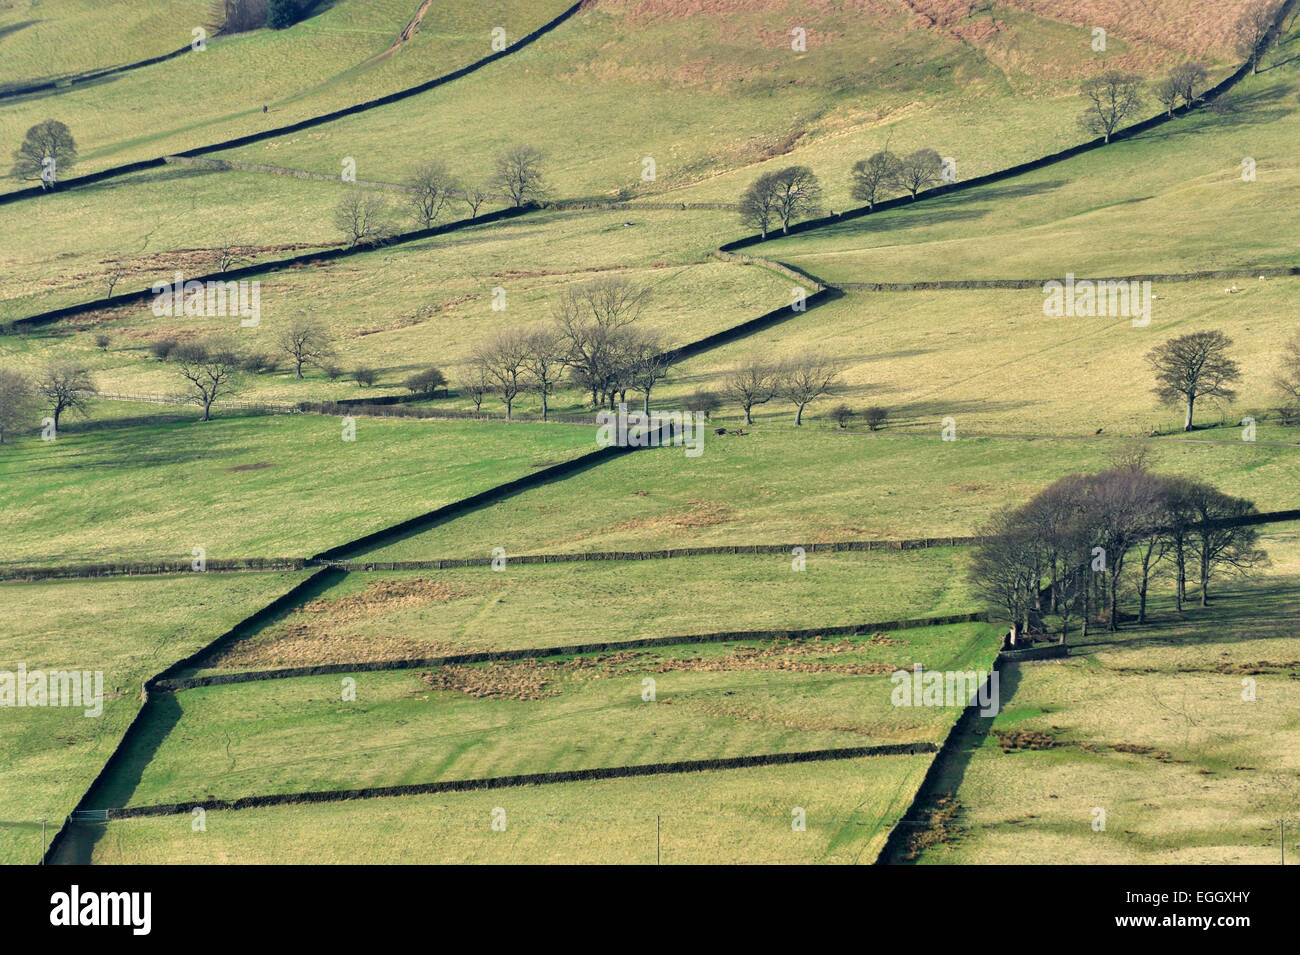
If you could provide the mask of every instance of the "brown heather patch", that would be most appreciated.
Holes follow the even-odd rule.
[[[1162,762],[1170,762],[1173,756],[1168,751],[1144,744],[1117,743],[1113,744],[1068,741],[1059,739],[1046,732],[1029,730],[993,730],[1004,753],[1031,750],[1040,750],[1064,747],[1076,747],[1081,750],[1092,753],[1098,753],[1108,750],[1119,753],[1146,756]]]
[[[308,602],[296,611],[294,615],[328,615],[326,623],[334,625],[353,622],[385,613],[410,609],[432,603],[445,603],[464,594],[436,581],[426,578],[416,578],[408,580],[386,580],[374,581],[363,591],[332,600],[323,598]]]
[[[259,638],[237,644],[211,661],[210,666],[235,669],[261,669],[318,665],[330,663],[371,662],[442,656],[453,652],[454,648],[448,642],[418,641],[392,635],[362,638],[348,633],[331,633],[310,624],[291,624],[267,640]]]
[[[447,643],[415,640],[395,635],[365,637],[340,631],[346,625],[389,613],[452,600],[463,594],[433,580],[417,578],[410,580],[383,580],[373,582],[363,591],[337,599],[316,599],[295,610],[278,630],[238,643],[212,660],[210,666],[252,668],[299,666],[352,661],[365,662],[445,655],[454,649]]]
[[[950,842],[960,835],[961,829],[953,824],[960,809],[960,803],[951,796],[946,795],[939,798],[933,807],[923,810],[920,825],[915,826],[907,835],[903,853],[904,860],[913,861],[929,848]]]
[[[420,679],[432,689],[443,691],[457,691],[478,698],[520,700],[538,700],[559,694],[559,688],[552,685],[555,664],[540,664],[534,660],[509,663],[491,663],[469,666],[453,665],[422,673]]]
[[[670,528],[695,528],[719,525],[727,522],[731,519],[729,510],[722,504],[712,502],[694,501],[688,502],[686,510],[644,518],[630,520],[614,525],[613,530],[660,530]]]
[[[521,700],[536,700],[557,695],[560,691],[557,681],[572,678],[600,680],[633,673],[788,671],[807,673],[834,673],[856,675],[876,675],[893,672],[895,667],[879,663],[836,663],[804,658],[839,654],[855,650],[853,641],[848,638],[833,642],[818,637],[805,640],[781,640],[764,647],[741,647],[727,655],[646,661],[647,651],[637,650],[579,656],[563,661],[524,660],[471,665],[452,665],[421,674],[421,679],[433,689],[461,691],[475,697]]]
[[[994,734],[997,738],[1004,753],[1025,750],[1039,750],[1053,748],[1063,744],[1050,734],[1038,731],[1018,730],[994,730]]]
[[[876,662],[840,663],[798,658],[819,657],[849,652],[855,649],[854,642],[848,638],[833,642],[816,637],[804,640],[780,640],[763,647],[740,647],[734,653],[720,656],[665,660],[653,667],[651,672],[661,673],[686,671],[705,672],[785,671],[807,673],[835,673],[851,675],[878,675],[895,672],[896,666]]]

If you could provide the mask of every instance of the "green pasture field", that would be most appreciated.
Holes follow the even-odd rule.
[[[486,426],[470,422],[415,422],[397,419],[357,418],[354,442],[344,441],[341,418],[313,415],[217,417],[210,422],[172,421],[64,432],[52,443],[31,436],[5,443],[0,458],[0,536],[4,541],[3,564],[20,565],[139,560],[149,558],[188,559],[194,547],[204,547],[208,558],[306,556],[596,448],[590,430],[519,423]]]
[[[104,698],[102,716],[86,717],[86,707],[3,708],[0,720],[0,864],[34,864],[41,859],[41,818],[47,819],[47,839],[53,836],[107,759],[139,707],[141,682],[210,642],[239,621],[290,588],[303,577],[301,573],[213,575],[196,574],[150,578],[0,583],[0,605],[5,623],[0,632],[0,668],[13,674],[21,663],[28,670],[102,670]]]
[[[135,0],[112,2],[97,0],[13,0],[0,9],[0,94],[7,88],[60,79],[170,53],[191,43],[193,27],[208,23],[213,6],[206,0]]]
[[[748,320],[791,300],[791,281],[763,267],[726,264],[709,257],[709,249],[724,240],[726,226],[718,213],[694,211],[550,211],[375,251],[316,267],[281,271],[257,277],[262,313],[257,328],[242,328],[240,317],[155,317],[152,301],[0,337],[0,367],[16,366],[36,375],[52,358],[77,361],[89,368],[102,392],[131,395],[174,395],[185,384],[173,366],[155,361],[148,346],[166,336],[180,341],[222,336],[244,352],[276,353],[280,330],[303,313],[323,323],[335,340],[335,362],[346,375],[329,382],[320,366],[307,366],[304,380],[295,379],[291,367],[239,377],[234,400],[326,400],[401,392],[402,381],[414,371],[435,364],[454,378],[468,365],[475,347],[502,327],[536,327],[551,321],[552,307],[566,286],[616,274],[650,291],[640,325],[660,330],[669,346],[681,345]],[[363,389],[347,376],[361,363],[378,371],[377,384]],[[557,410],[582,410],[582,395],[558,394],[551,404]],[[170,267],[135,278],[136,288],[173,279]],[[539,414],[541,402],[529,392],[518,399],[519,411]],[[493,310],[495,288],[505,289],[505,309]],[[470,399],[457,397],[447,406],[472,410]],[[101,350],[94,339],[101,333],[111,336],[108,347]],[[498,399],[488,399],[487,410],[505,411]]]
[[[932,537],[972,534],[998,507],[1022,501],[1064,474],[1105,469],[1121,443],[1102,439],[1030,439],[963,437],[959,425],[957,441],[942,442],[937,426],[932,434],[848,433],[825,429],[761,426],[720,436],[707,432],[701,456],[688,459],[680,447],[653,449],[614,460],[563,483],[527,492],[367,554],[366,560],[404,560],[483,555],[486,541],[511,553],[553,553],[769,542]],[[1294,508],[1300,465],[1293,448],[1231,442],[1160,439],[1150,442],[1150,466],[1157,471],[1190,475],[1255,501],[1262,511]]]
[[[1081,278],[1297,264],[1295,227],[1300,166],[1293,154],[1300,118],[1291,106],[1300,90],[1300,66],[1291,59],[1246,79],[1229,94],[1225,110],[1202,109],[1154,130],[1007,181],[828,226],[804,235],[780,238],[747,251],[795,265],[831,282],[898,282],[1002,278],[1065,279],[1067,272]],[[1245,158],[1255,160],[1254,181],[1243,180]]]
[[[688,645],[574,659],[487,664],[443,670],[456,688],[432,689],[417,671],[357,673],[354,701],[344,701],[343,677],[314,677],[199,688],[161,698],[157,728],[141,737],[127,759],[142,768],[138,785],[107,788],[100,797],[104,805],[145,805],[194,799],[390,785],[942,739],[961,707],[895,707],[889,672],[919,663],[943,670],[988,669],[996,648],[995,628],[981,623],[898,632],[895,645],[873,646],[866,637],[800,642]],[[656,700],[643,700],[644,679],[654,679]],[[770,652],[756,669],[746,649]],[[853,666],[880,668],[866,673],[851,671]]]
[[[1243,370],[1234,403],[1205,400],[1198,405],[1196,423],[1240,422],[1247,415],[1257,420],[1256,440],[1300,441],[1300,429],[1264,425],[1278,402],[1273,378],[1281,371],[1281,345],[1300,330],[1294,311],[1300,279],[1239,282],[1240,293],[1226,293],[1224,280],[1153,284],[1150,325],[1135,328],[1131,317],[1044,317],[1041,289],[854,292],[729,345],[704,353],[678,366],[654,396],[661,407],[673,407],[699,388],[721,390],[728,371],[757,356],[768,361],[792,360],[818,353],[836,360],[841,370],[838,393],[809,407],[814,416],[825,416],[842,401],[859,412],[873,405],[889,409],[889,426],[937,431],[943,417],[954,417],[959,432],[1059,435],[1136,434],[1182,431],[1182,409],[1161,404],[1152,391],[1154,375],[1146,361],[1147,352],[1170,338],[1198,330],[1221,329],[1234,341],[1230,353]],[[793,422],[793,406],[778,399],[755,409],[757,420],[774,426]],[[739,407],[724,407],[720,416],[732,425],[742,420]]]
[[[318,138],[293,137],[232,150],[232,157],[332,172],[334,154],[362,156],[378,178],[394,177],[436,130],[450,165],[466,176],[480,176],[491,154],[512,141],[531,142],[552,154],[552,184],[563,195],[657,195],[700,184],[699,198],[735,200],[744,185],[732,177],[721,191],[705,185],[740,168],[749,169],[775,155],[797,160],[827,157],[829,200],[836,209],[847,203],[846,168],[890,139],[900,149],[930,145],[963,160],[964,175],[977,175],[1076,141],[1077,80],[1104,66],[1125,66],[1153,76],[1187,54],[1133,39],[1140,53],[1118,36],[1113,59],[1092,54],[1090,27],[1030,17],[1009,17],[990,53],[945,30],[917,30],[907,10],[832,6],[790,12],[783,2],[712,14],[649,8],[620,3],[598,3],[534,45],[485,70],[418,98],[415,110],[399,103],[321,127]],[[792,50],[792,15],[808,30],[808,52]],[[1225,63],[1233,60],[1219,39],[1197,45]],[[655,181],[642,180],[643,158],[655,159]],[[461,116],[492,116],[492,122],[464,123]],[[989,118],[982,126],[969,120],[975,113]],[[1186,42],[1171,29],[1171,46]],[[574,124],[574,116],[592,117],[594,122]],[[1034,105],[1011,106],[1017,97]]]
[[[68,173],[76,176],[117,165],[174,153],[285,125],[367,101],[442,76],[492,54],[492,28],[505,26],[508,39],[523,37],[567,8],[568,0],[439,0],[430,7],[413,39],[387,55],[419,5],[418,0],[339,0],[290,28],[211,37],[205,50],[49,95],[40,93],[9,103],[0,118],[0,142],[18,144],[29,126],[51,117],[66,123],[78,143],[80,160]],[[209,21],[189,14],[178,27],[157,24],[159,34],[167,28],[167,51],[191,43],[193,27]],[[343,153],[326,163],[328,173],[340,174],[345,156],[356,158],[358,178],[371,178],[364,153]],[[81,69],[78,51],[94,39],[88,34],[56,63],[55,70]],[[320,142],[316,130],[294,133],[283,144]],[[102,28],[103,12],[86,11],[86,29]],[[28,185],[9,178],[3,185],[10,189]],[[124,61],[144,58],[121,49]]]
[[[206,832],[193,832],[190,815],[120,820],[107,824],[94,847],[94,863],[294,863],[309,864],[408,863],[664,863],[872,863],[920,782],[933,756],[922,754],[854,759],[821,763],[526,787],[514,789],[206,813]],[[804,809],[807,831],[793,831],[793,809]],[[505,810],[505,831],[491,829],[494,809]]]
[[[498,572],[488,568],[350,573],[311,604],[271,622],[212,663],[212,669],[253,669],[569,645],[736,630],[816,628],[979,611],[966,579],[966,552],[959,547],[918,550],[806,554],[801,572],[790,555],[705,556],[666,560],[510,565]]]

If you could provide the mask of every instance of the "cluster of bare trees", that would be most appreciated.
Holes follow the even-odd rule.
[[[505,405],[508,418],[512,415],[515,401],[523,393],[537,393],[545,420],[549,412],[549,399],[566,373],[572,386],[587,393],[593,408],[610,407],[625,400],[629,391],[641,393],[643,408],[648,414],[652,390],[669,372],[673,359],[662,332],[639,324],[649,298],[648,291],[620,276],[611,276],[566,289],[552,307],[552,321],[536,329],[503,328],[476,349],[471,366],[458,388],[480,408],[484,397],[495,394]]]
[[[760,230],[764,238],[775,223],[779,222],[784,233],[792,221],[818,213],[822,192],[818,179],[808,166],[792,166],[780,170],[763,174],[746,189],[740,200],[740,215],[745,223]]]
[[[1079,88],[1086,107],[1078,120],[1080,126],[1091,135],[1100,136],[1108,143],[1115,131],[1140,110],[1145,100],[1145,83],[1141,76],[1117,70],[1109,70],[1083,82]],[[1237,52],[1251,63],[1252,73],[1257,73],[1270,44],[1263,42],[1268,38],[1281,0],[1253,0],[1243,10],[1234,28]],[[1191,106],[1203,97],[1208,83],[1208,72],[1204,64],[1188,62],[1176,66],[1165,76],[1152,85],[1150,92],[1170,116],[1178,105]],[[1279,42],[1287,30],[1283,29],[1272,35],[1274,43]],[[1290,16],[1293,23],[1296,14],[1294,10]]]
[[[1072,623],[1077,620],[1086,638],[1090,622],[1099,621],[1118,630],[1123,599],[1136,599],[1136,621],[1146,623],[1149,587],[1158,574],[1172,579],[1175,604],[1180,612],[1187,601],[1189,575],[1197,582],[1200,606],[1206,606],[1211,582],[1231,572],[1245,572],[1266,560],[1254,528],[1236,522],[1257,512],[1254,504],[1188,478],[1154,474],[1146,468],[1143,454],[1130,452],[1106,472],[1064,476],[1024,504],[1002,510],[981,530],[982,542],[976,549],[969,575],[978,593],[1025,634],[1046,628],[1044,617],[1055,617],[1064,643]]]
[[[900,157],[887,148],[855,163],[850,173],[851,195],[856,200],[866,202],[870,209],[889,194],[907,192],[914,200],[920,191],[938,185],[943,179],[943,159],[935,149],[923,148]]]
[[[544,175],[545,152],[529,145],[513,145],[494,157],[491,175],[484,182],[467,182],[456,176],[443,161],[433,160],[421,163],[412,168],[402,184],[406,210],[419,229],[430,229],[459,204],[466,206],[472,218],[487,200],[495,197],[506,199],[516,207],[546,199],[551,193]],[[380,190],[354,185],[345,192],[334,210],[334,225],[343,234],[349,248],[361,245],[380,245],[398,232],[401,210]]]
[[[776,399],[787,401],[795,407],[795,426],[802,426],[804,412],[809,404],[834,393],[840,374],[837,362],[820,355],[810,355],[770,362],[754,358],[742,363],[731,370],[723,380],[722,393],[727,400],[741,408],[746,426],[752,424],[752,412],[755,407]]]
[[[69,411],[85,414],[97,390],[88,371],[81,365],[71,362],[52,362],[33,378],[15,369],[0,369],[0,443],[4,442],[6,436],[34,428],[38,423],[37,414],[45,415],[53,419],[55,431],[59,428],[63,415]]]

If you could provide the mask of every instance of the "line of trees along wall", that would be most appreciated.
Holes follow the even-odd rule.
[[[840,214],[821,217],[790,225],[787,232],[769,237],[774,239],[810,231],[826,225],[858,218],[870,214],[910,205],[916,202],[999,182],[1067,160],[1107,145],[1104,138],[1099,138],[1035,159],[964,181],[942,185],[923,191],[914,200],[909,196],[901,196],[875,202],[874,210],[869,206],[862,206]],[[1201,95],[1198,104],[1176,107],[1171,114],[1164,112],[1112,133],[1111,143],[1128,139],[1182,117],[1228,91],[1251,73],[1253,57],[1247,59],[1236,71]],[[767,241],[760,233],[729,242],[719,248],[724,252],[731,252]],[[1271,33],[1277,29],[1289,11],[1299,0],[1288,0],[1278,9],[1272,32],[1260,40],[1260,48],[1266,48],[1271,41]]]
[[[210,810],[235,810],[293,804],[348,801],[358,799],[496,789],[548,784],[591,781],[653,775],[676,774],[882,756],[923,754],[936,752],[935,743],[923,742],[770,754],[701,760],[683,761],[531,774],[345,790],[331,790],[244,797],[233,800],[197,800],[191,802],[107,809],[106,819],[115,819],[190,813],[195,808]]]
[[[325,675],[425,668],[603,653],[663,646],[752,641],[769,642],[785,639],[803,639],[826,636],[850,636],[865,632],[890,632],[928,627],[987,621],[989,615],[983,611],[889,621],[799,629],[734,631],[558,646],[546,648],[489,651],[425,658],[413,658],[383,661],[364,661],[217,674],[186,678],[159,678],[147,684],[150,691],[174,692],[201,687]],[[230,645],[226,644],[191,662],[190,666],[201,667]]]
[[[557,27],[574,15],[585,5],[586,0],[576,3],[547,23],[516,41],[504,50],[495,52],[466,66],[429,81],[345,108],[305,119],[294,123],[179,152],[174,155],[181,157],[197,157],[262,141],[317,126],[414,96],[458,79],[526,46]],[[64,190],[163,165],[164,157],[121,165],[64,181],[58,189]],[[44,191],[39,186],[0,195],[0,205],[38,196]]]

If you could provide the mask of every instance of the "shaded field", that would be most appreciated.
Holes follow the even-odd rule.
[[[294,585],[302,573],[214,576],[195,574],[147,579],[0,584],[0,603],[6,623],[0,636],[0,670],[14,672],[21,663],[28,670],[102,670],[104,699],[101,717],[85,717],[85,707],[8,708],[0,712],[0,769],[6,784],[0,788],[0,862],[31,864],[40,861],[41,816],[48,820],[47,836],[51,838],[100,769],[140,706],[140,683],[208,643],[237,622]]]

